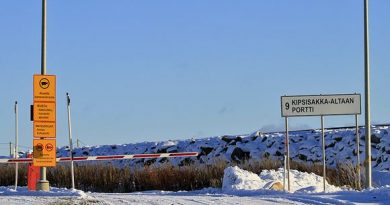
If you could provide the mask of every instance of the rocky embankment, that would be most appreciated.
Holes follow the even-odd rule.
[[[284,146],[285,137],[283,133],[262,133],[258,131],[249,135],[221,136],[201,139],[173,140],[161,142],[146,142],[131,144],[92,146],[87,146],[74,149],[75,156],[119,155],[125,154],[156,153],[195,152],[199,153],[199,157],[179,158],[137,159],[133,160],[120,160],[108,162],[121,166],[141,166],[168,162],[180,166],[191,163],[212,163],[218,160],[241,162],[245,160],[257,160],[266,157],[273,158],[276,160],[283,160]],[[341,129],[328,129],[325,134],[326,152],[326,161],[329,166],[334,166],[339,162],[350,162],[355,164],[357,160],[356,141],[355,129],[347,128]],[[322,158],[321,153],[321,130],[306,130],[304,131],[296,131],[290,132],[290,153],[292,160],[302,162],[321,162]],[[373,126],[371,139],[372,145],[372,165],[375,170],[390,170],[390,163],[389,159],[390,155],[390,126],[387,125]],[[360,144],[360,157],[362,163],[364,161],[365,153],[365,143],[364,128],[359,128]],[[57,150],[57,157],[69,156],[68,150],[66,146]]]

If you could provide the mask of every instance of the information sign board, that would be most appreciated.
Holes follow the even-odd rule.
[[[315,116],[338,115],[352,115],[361,114],[361,98],[360,94],[337,94],[333,95],[311,95],[289,96],[281,96],[281,113],[282,117],[307,116]]]
[[[56,138],[56,75],[33,75],[33,85],[34,88],[33,93],[33,103],[34,101],[33,110],[33,138]]]
[[[54,139],[34,139],[33,142],[33,164],[34,166],[45,167],[51,167],[56,166],[56,140]]]

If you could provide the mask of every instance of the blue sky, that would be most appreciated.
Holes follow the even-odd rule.
[[[280,95],[344,93],[364,93],[363,54],[363,1],[350,0],[250,1],[203,0],[192,1],[68,0],[48,0],[47,74],[57,74],[57,143],[61,146],[67,144],[67,126],[65,93],[69,92],[72,98],[73,135],[87,144],[106,144],[204,137],[227,134],[241,134],[250,133],[259,129],[266,130],[282,129],[284,120],[280,116]],[[32,102],[32,75],[40,72],[41,0],[0,1],[0,70],[0,143],[14,140],[13,102],[18,99],[20,112],[20,145],[30,146],[32,142],[32,124],[29,120],[29,106]],[[387,81],[390,75],[390,3],[386,0],[372,0],[370,4],[370,23],[372,98],[372,122],[377,123],[390,123],[390,98]],[[319,117],[290,119],[291,129],[320,127]],[[354,124],[354,117],[325,117],[325,126],[341,126]],[[8,153],[7,146],[0,144],[1,154]]]

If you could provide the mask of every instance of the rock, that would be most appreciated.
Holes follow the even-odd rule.
[[[334,147],[336,145],[336,141],[333,141],[333,142],[325,146],[325,149],[332,147]]]
[[[178,152],[177,147],[173,146],[171,147],[166,150],[168,154],[169,153],[177,153]]]
[[[298,154],[298,158],[303,161],[306,161],[307,160],[307,156],[302,154]]]
[[[167,158],[161,158],[159,161],[159,163],[162,163],[169,162],[169,159]]]
[[[283,184],[281,182],[277,181],[272,181],[268,183],[263,187],[266,187],[271,190],[279,191],[283,191],[284,189]]]
[[[295,143],[299,142],[299,139],[292,138],[289,140],[293,143]]]
[[[270,154],[269,152],[265,152],[263,155],[264,158],[269,158]]]
[[[267,139],[266,135],[265,138],[264,136],[261,142],[265,142]]]
[[[233,161],[240,162],[250,159],[250,152],[246,152],[241,149],[242,148],[236,147],[233,151],[231,155],[231,158]]]
[[[190,165],[194,163],[194,159],[193,161],[191,158],[186,158],[180,162],[179,165],[179,166],[183,166]]]
[[[376,144],[380,143],[380,138],[373,134],[372,136],[371,134],[371,142]]]
[[[145,167],[146,166],[149,166],[155,163],[156,162],[156,158],[154,159],[150,159],[144,162]]]
[[[237,142],[234,140],[232,141],[227,145],[236,145]]]
[[[275,156],[282,156],[283,155],[280,151],[276,151]]]
[[[267,145],[267,148],[271,148],[275,143],[275,141],[274,141],[269,145]]]
[[[225,135],[226,136],[222,136],[221,139],[222,140],[226,142],[227,143],[229,143],[234,140],[233,138]]]
[[[171,147],[164,147],[166,148],[161,148],[157,150],[157,153],[167,153],[167,149]]]
[[[381,162],[382,164],[382,159],[379,157],[376,161],[377,165],[375,166],[378,166]]]
[[[203,155],[207,155],[213,151],[215,149],[212,147],[200,147],[201,151],[202,156]]]
[[[342,139],[342,137],[340,136],[338,136],[333,139],[337,142],[340,142]]]

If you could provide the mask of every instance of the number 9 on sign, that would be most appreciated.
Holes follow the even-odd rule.
[[[289,110],[290,105],[288,104],[290,103],[286,102],[285,105],[286,110]]]

